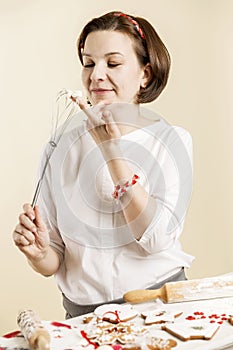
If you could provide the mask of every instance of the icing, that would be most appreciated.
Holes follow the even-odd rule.
[[[142,313],[142,315],[145,319],[145,324],[148,325],[160,323],[170,322],[174,322],[175,318],[183,313],[179,311],[166,311],[163,309],[155,309],[155,310],[147,312]]]
[[[131,319],[137,316],[137,312],[131,305],[127,304],[122,305],[120,304],[106,304],[100,306],[96,308],[94,312],[97,316],[102,318],[103,320],[107,320],[110,322],[114,323],[118,323],[122,321],[126,321]]]
[[[207,340],[211,339],[218,330],[220,326],[216,324],[211,324],[208,322],[200,322],[196,320],[194,321],[190,321],[190,323],[184,322],[180,322],[176,324],[167,324],[163,326],[163,329],[183,340],[198,339],[207,339]]]

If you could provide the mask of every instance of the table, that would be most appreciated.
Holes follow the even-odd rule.
[[[229,315],[233,315],[233,297],[222,298],[206,300],[168,304],[164,304],[160,301],[154,301],[141,304],[136,304],[132,307],[137,310],[140,315],[142,312],[152,310],[158,307],[158,305],[164,307],[168,312],[177,311],[182,312],[182,314],[174,320],[176,324],[183,324],[184,321],[188,324],[189,320],[186,319],[191,316],[195,317],[201,323],[199,313],[206,316],[205,322],[211,322],[215,323],[220,322],[213,315],[217,317],[224,314]],[[162,330],[161,329],[161,325],[156,325],[150,326],[150,332],[156,336],[160,336],[161,335],[166,338],[175,339],[177,342],[177,346],[171,349],[178,350],[233,350],[233,326],[226,319],[219,325],[219,329],[211,340],[196,340],[182,341]],[[81,346],[82,342],[79,332],[87,326],[83,324],[83,316],[64,321],[60,322],[68,327],[61,327],[61,329],[54,329],[50,321],[43,321],[44,324],[52,334],[51,350],[63,350],[68,348],[74,350],[93,350],[93,346]],[[8,350],[15,350],[28,349],[27,344],[22,337],[13,338],[7,339],[0,336],[0,348]],[[142,325],[144,320],[138,315],[134,322]]]

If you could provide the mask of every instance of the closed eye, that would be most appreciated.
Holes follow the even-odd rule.
[[[82,65],[86,68],[89,68],[94,67],[94,63],[88,63],[90,64],[86,64]]]
[[[107,64],[109,68],[113,68],[121,65],[121,63],[109,63]],[[95,66],[95,63],[86,63],[88,64],[84,64],[83,67],[86,68],[90,68]]]
[[[122,65],[120,63],[108,63],[108,67],[112,68]]]

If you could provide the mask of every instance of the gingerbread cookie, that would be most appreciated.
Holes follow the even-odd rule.
[[[113,350],[113,348],[109,345],[102,345],[98,347],[98,350]]]
[[[171,348],[176,346],[177,344],[178,343],[174,340],[170,339],[165,339],[156,337],[152,337],[149,344],[147,344],[148,349],[151,350],[171,350]]]
[[[122,350],[141,350],[141,346],[137,344],[133,343],[132,344],[130,343],[123,345],[121,347]]]
[[[208,322],[190,321],[189,323],[187,322],[181,322],[174,324],[166,324],[161,328],[164,330],[182,340],[185,341],[193,339],[200,339],[209,340],[213,337],[220,327],[218,324],[212,324]]]
[[[99,335],[95,340],[99,345],[103,345],[112,344],[116,342],[117,338],[115,334],[111,333],[101,332],[103,333]]]
[[[169,322],[174,322],[175,318],[181,315],[183,313],[179,311],[167,311],[163,309],[155,309],[155,310],[147,312],[145,312],[141,314],[142,316],[145,320],[145,325],[159,324]]]
[[[91,322],[92,321],[93,321],[94,316],[84,316],[82,321],[83,321],[84,324],[87,324]]]
[[[134,318],[138,315],[138,312],[132,307],[133,306],[128,304],[124,305],[118,304],[106,304],[98,307],[94,310],[94,314],[98,317],[102,318],[103,321],[106,321],[117,324],[117,323],[124,322],[128,321]]]
[[[231,325],[233,325],[233,315],[230,315],[228,320]]]
[[[132,333],[123,333],[119,335],[118,336],[117,340],[122,344],[134,343],[136,340],[136,336]]]
[[[147,330],[141,326],[134,327],[134,325],[123,323],[113,324],[109,323],[108,325],[100,326],[98,324],[94,325],[88,329],[86,329],[86,333],[87,337],[96,343],[100,345],[111,344],[123,344],[123,345],[131,343],[131,344],[136,342],[137,337],[145,334]]]

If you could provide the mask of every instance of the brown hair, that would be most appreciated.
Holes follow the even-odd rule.
[[[139,63],[143,66],[149,63],[151,67],[151,76],[150,80],[145,88],[141,88],[138,94],[138,103],[147,103],[155,100],[166,86],[169,74],[170,66],[170,55],[164,44],[151,24],[146,20],[142,18],[124,14],[121,12],[110,12],[92,20],[85,25],[77,41],[79,59],[83,65],[82,51],[87,37],[91,32],[103,30],[115,30],[127,34],[133,41],[135,50]]]

